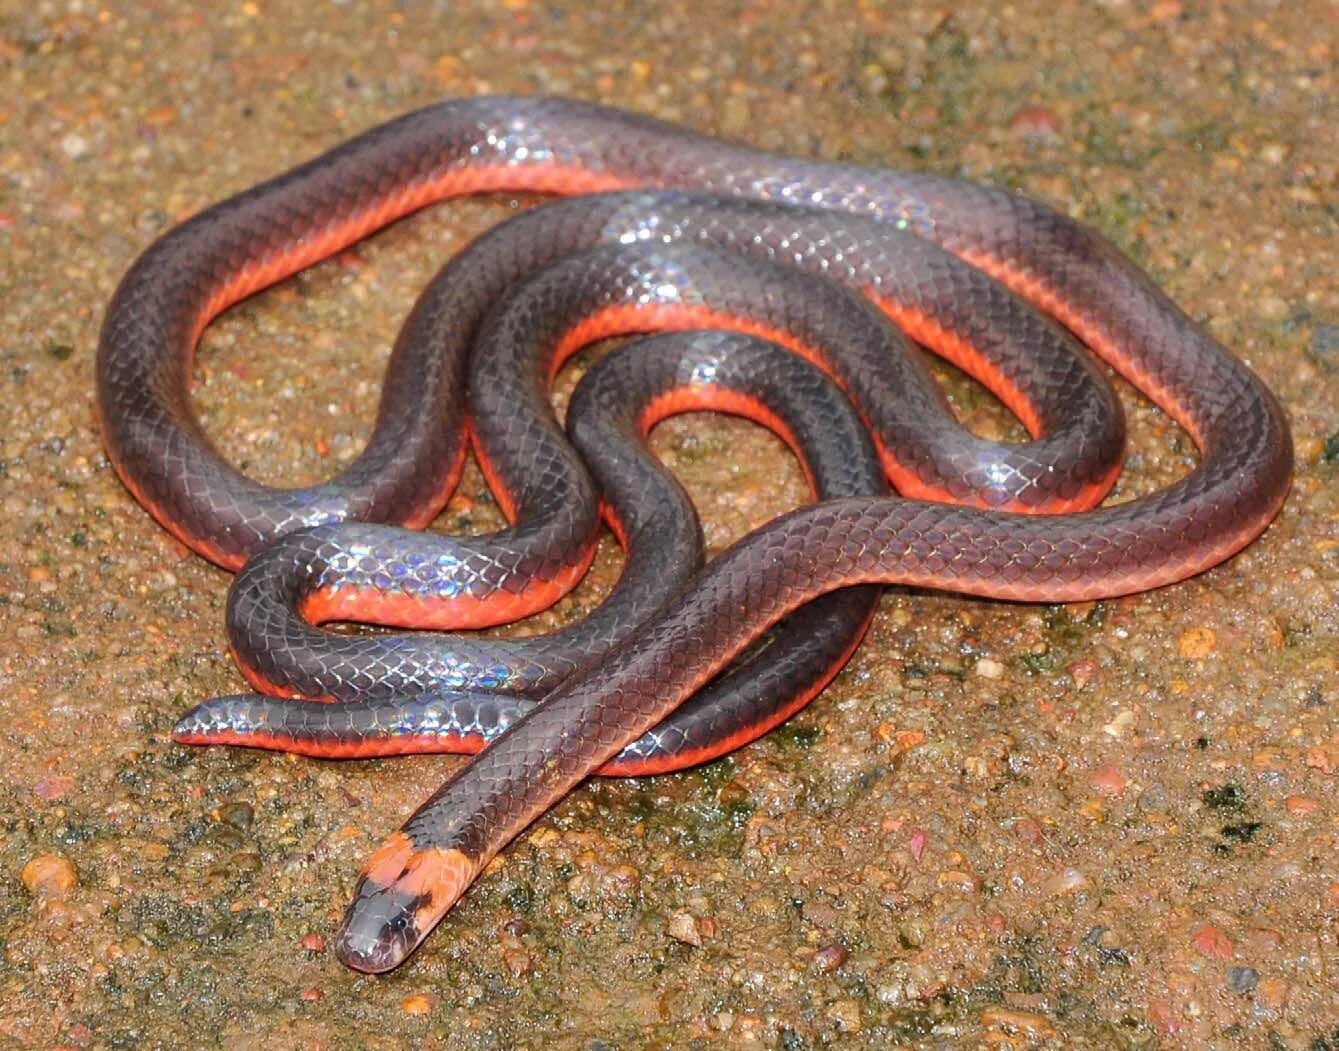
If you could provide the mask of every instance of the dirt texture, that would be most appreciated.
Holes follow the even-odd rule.
[[[0,586],[0,1046],[57,1048],[573,1048],[1198,1047],[1322,1051],[1339,1047],[1336,845],[1339,673],[1339,366],[1334,9],[1324,1],[1132,3],[626,2],[34,2],[0,9]],[[446,756],[344,764],[170,743],[173,718],[199,699],[242,687],[222,640],[227,576],[168,538],[122,488],[103,455],[92,407],[94,353],[101,312],[125,267],[174,221],[413,106],[488,92],[556,93],[613,103],[791,154],[951,173],[1035,195],[1108,235],[1266,380],[1288,409],[1299,457],[1294,489],[1277,523],[1245,553],[1198,579],[1148,595],[1075,607],[1010,606],[925,593],[889,593],[868,639],[831,689],[777,733],[729,758],[681,776],[590,784],[506,851],[407,966],[385,979],[353,975],[328,950],[361,861],[460,761]],[[482,198],[437,207],[234,309],[209,329],[199,355],[197,399],[211,436],[247,472],[272,482],[313,482],[354,456],[370,424],[385,355],[414,296],[445,258],[517,205]],[[699,417],[662,426],[656,446],[698,499],[713,549],[806,497],[802,477],[780,443],[748,423]],[[1133,436],[1123,494],[1163,486],[1193,463],[1193,448],[1176,426],[1124,388]],[[473,469],[438,526],[486,529],[500,520]],[[990,398],[949,377],[961,415],[981,433],[1017,434]],[[591,603],[618,570],[617,548],[606,542],[591,581],[537,624],[551,626]]]

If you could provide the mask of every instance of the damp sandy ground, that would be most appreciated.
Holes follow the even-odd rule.
[[[1333,10],[1325,3],[881,4],[787,0],[728,4],[440,3],[5,3],[0,21],[0,627],[0,1043],[21,1048],[450,1048],[841,1047],[1339,1048],[1335,713],[1339,698],[1339,338],[1337,325]],[[583,788],[516,844],[405,968],[385,980],[353,976],[326,949],[363,858],[457,763],[451,757],[341,764],[230,750],[185,750],[166,739],[174,716],[198,699],[240,687],[220,637],[227,577],[169,540],[121,488],[102,455],[91,408],[96,327],[114,283],[137,253],[176,219],[412,106],[489,91],[554,92],[609,101],[794,154],[948,172],[1028,192],[1094,225],[1146,266],[1183,306],[1257,369],[1288,407],[1300,460],[1291,499],[1264,539],[1224,568],[1152,595],[1073,608],[1011,607],[927,594],[889,595],[868,640],[832,689],[779,733],[727,760],[685,775]],[[434,210],[235,310],[210,330],[200,356],[198,401],[212,436],[254,476],[285,483],[318,479],[352,456],[371,422],[381,363],[414,294],[448,255],[512,206],[476,200]],[[800,476],[771,437],[746,424],[698,420],[662,428],[657,445],[700,500],[715,547],[804,497]],[[1130,493],[1167,483],[1192,462],[1186,438],[1133,397]],[[443,523],[497,521],[474,474]],[[1013,433],[987,400],[956,385],[962,415],[983,432]],[[596,596],[618,566],[608,550],[590,587],[543,624]]]

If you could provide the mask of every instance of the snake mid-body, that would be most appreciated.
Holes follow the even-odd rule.
[[[1024,198],[943,178],[777,158],[615,110],[562,100],[489,98],[445,103],[379,127],[307,164],[207,210],[163,237],[132,266],[110,305],[100,344],[98,402],[111,460],[130,489],[176,536],[224,566],[244,569],[229,598],[229,640],[253,686],[310,701],[223,698],[184,719],[178,736],[347,755],[490,745],[464,767],[368,862],[338,947],[344,961],[362,970],[386,971],[410,953],[497,850],[588,773],[672,769],[755,737],[818,690],[855,645],[872,609],[872,592],[832,596],[831,605],[713,681],[759,634],[821,595],[854,585],[896,582],[1006,599],[1064,601],[1130,593],[1181,579],[1225,559],[1265,529],[1289,487],[1291,448],[1281,410],[1267,390],[1109,244],[1080,225]],[[764,526],[699,571],[700,538],[678,518],[672,542],[635,543],[635,503],[610,499],[566,441],[546,401],[551,373],[580,346],[612,334],[713,326],[779,342],[815,363],[851,400],[875,442],[869,453],[904,498],[828,488],[808,463],[823,501]],[[362,455],[336,479],[307,489],[275,490],[240,476],[207,442],[186,393],[192,352],[203,326],[225,307],[416,209],[451,195],[504,190],[575,194],[633,189],[547,206],[502,226],[451,262],[414,307],[396,343],[372,435]],[[629,550],[628,580],[587,625],[528,641],[412,634],[356,637],[321,630],[320,620],[356,619],[409,627],[480,628],[540,609],[574,586],[592,558],[601,509]],[[1117,402],[1070,332],[1169,413],[1200,447],[1199,466],[1168,489],[1097,510],[1118,469],[1124,434]],[[628,429],[644,429],[667,412],[703,406],[742,411],[774,426],[805,455],[811,426],[770,405],[744,375],[726,394],[704,394],[717,370],[699,335],[658,353],[690,355],[692,367],[648,381]],[[893,324],[989,385],[1035,439],[1013,446],[984,442],[961,430]],[[450,496],[470,439],[512,527],[489,537],[453,539],[394,528],[426,525]],[[715,693],[706,708],[675,710],[704,685]],[[1051,316],[1068,332],[1017,302],[1001,285]]]

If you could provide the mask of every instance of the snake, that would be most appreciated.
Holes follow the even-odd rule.
[[[1128,595],[1183,580],[1228,559],[1262,533],[1284,504],[1293,452],[1284,411],[1265,385],[1101,234],[1031,198],[938,175],[782,157],[602,105],[560,98],[486,97],[448,101],[394,119],[203,211],[160,236],[130,267],[107,306],[98,347],[96,400],[109,461],[132,495],[178,540],[237,575],[229,596],[229,643],[251,685],[280,699],[243,696],[208,702],[177,725],[178,739],[347,755],[478,749],[365,863],[335,947],[354,970],[382,974],[408,959],[499,850],[591,773],[675,769],[752,739],[815,695],[857,645],[876,598],[871,586],[894,584],[1016,602],[1069,602]],[[571,196],[504,223],[447,264],[412,308],[395,342],[367,446],[336,478],[285,490],[247,479],[212,446],[189,398],[194,350],[206,325],[228,307],[427,205],[475,192]],[[592,561],[601,515],[633,556],[630,506],[601,494],[546,405],[553,374],[578,348],[609,336],[688,329],[650,353],[662,370],[621,419],[625,438],[673,411],[726,407],[770,425],[799,451],[820,499],[767,522],[700,568],[690,529],[676,524],[675,576],[653,597],[637,584],[604,611],[605,629],[533,642],[454,632],[454,644],[423,630],[356,637],[322,628],[323,621],[356,620],[412,629],[483,629],[544,608],[576,585]],[[790,409],[762,398],[759,374],[781,373],[764,354],[734,389],[702,392],[733,351],[762,356],[759,339],[784,346],[822,374],[795,387],[835,385],[873,441],[872,455],[895,491],[835,494],[824,486]],[[1125,426],[1100,362],[1130,383],[1185,431],[1199,452],[1195,466],[1165,488],[1105,504],[1123,455]],[[990,443],[959,427],[916,348],[923,345],[984,384],[1019,419],[1031,441]],[[485,538],[422,533],[452,494],[471,446],[510,526]],[[795,619],[842,598],[849,605],[808,623],[838,625],[805,655],[808,629],[776,643]],[[710,716],[771,669],[717,728]],[[484,659],[454,658],[442,645],[463,645]],[[734,333],[724,344],[699,333],[706,327]]]
[[[614,646],[689,582],[704,560],[704,540],[691,500],[672,475],[659,468],[645,443],[650,429],[667,414],[711,408],[763,421],[793,448],[818,500],[888,492],[884,472],[866,428],[849,399],[824,372],[774,344],[743,333],[707,330],[656,335],[601,359],[576,386],[566,415],[572,443],[598,483],[607,518],[626,550],[624,569],[606,599],[589,615],[552,634],[513,640],[432,635],[324,636],[307,625],[289,588],[304,583],[307,566],[330,567],[349,549],[383,544],[388,562],[434,543],[433,538],[358,524],[299,531],[278,539],[249,563],[231,594],[248,643],[296,632],[281,648],[297,647],[316,671],[328,670],[333,656],[339,669],[383,668],[397,689],[336,690],[327,704],[249,693],[210,700],[180,717],[172,736],[184,744],[245,744],[335,759],[447,751],[478,751],[536,703],[526,683],[556,682]],[[743,667],[713,683],[667,721],[633,742],[598,772],[613,777],[668,772],[715,758],[766,732],[817,693],[857,646],[878,602],[877,589],[851,589],[798,613]],[[349,681],[335,674],[332,685]]]
[[[761,211],[729,202],[675,201],[663,198],[577,200],[506,225],[448,266],[422,297],[435,314],[438,299],[459,297],[456,272],[490,272],[535,240],[553,241],[555,229],[597,218],[605,242],[546,270],[499,305],[478,336],[468,375],[474,440],[518,525],[501,536],[460,540],[367,526],[299,530],[276,541],[245,566],[228,598],[229,645],[254,686],[269,693],[328,698],[341,706],[315,710],[245,697],[213,701],[183,717],[176,738],[189,743],[244,743],[326,755],[372,754],[374,746],[407,750],[411,715],[402,698],[436,691],[431,708],[413,718],[435,733],[414,732],[415,749],[438,750],[497,735],[506,722],[492,694],[540,694],[625,637],[698,563],[670,554],[685,547],[666,512],[645,510],[630,527],[618,491],[637,493],[637,506],[649,507],[643,480],[623,482],[607,469],[599,484],[617,533],[629,539],[627,567],[610,598],[592,616],[552,636],[514,641],[412,634],[368,638],[320,631],[310,622],[327,618],[332,594],[348,606],[350,592],[382,609],[399,568],[412,563],[411,585],[394,589],[394,602],[481,591],[502,561],[534,559],[554,550],[583,551],[592,536],[594,513],[575,519],[572,509],[592,506],[592,496],[548,405],[545,383],[575,331],[592,335],[592,319],[672,289],[678,302],[654,306],[660,324],[707,309],[715,316],[787,339],[839,379],[872,418],[887,473],[909,474],[942,490],[980,494],[992,472],[1014,482],[985,496],[1043,502],[1037,490],[1062,478],[1050,502],[1092,501],[1106,488],[1123,436],[1118,406],[1060,333],[1026,312],[975,271],[919,241],[919,257],[878,251],[880,229],[867,219],[861,234],[866,280],[910,304],[918,281],[940,271],[957,298],[930,298],[922,305],[950,325],[949,302],[973,302],[968,329],[1006,376],[1047,376],[1039,390],[1023,389],[1048,439],[1020,449],[980,443],[959,426],[898,331],[865,301],[783,267],[707,250],[702,243],[624,246],[628,217],[673,219],[679,232],[698,231],[718,248],[760,221]],[[837,641],[865,619],[851,610],[844,632],[806,616],[754,663],[749,682],[773,676],[772,664],[782,662],[797,694],[830,675],[838,662],[817,652],[815,631],[832,638],[834,656],[852,644]],[[369,719],[368,702],[392,702],[398,711],[395,741],[363,731],[311,734],[301,720]],[[693,750],[640,747],[643,763],[671,770]],[[737,407],[755,409],[768,373],[759,369],[756,384],[735,391]],[[572,435],[584,460],[602,457],[609,435],[582,439]],[[723,718],[742,701],[730,686],[708,705]],[[806,218],[805,235],[820,242],[834,233],[822,216]],[[1067,471],[1052,473],[1038,467],[1072,449]],[[791,646],[813,650],[812,663],[794,664]],[[933,473],[899,465],[919,458],[937,465]],[[814,446],[825,432],[813,426],[799,446]],[[689,386],[705,392],[700,362]],[[644,325],[652,309],[642,301],[636,315]],[[697,302],[690,312],[683,301],[689,289]],[[662,727],[662,741],[683,727]],[[823,495],[854,495],[849,486]],[[656,388],[662,406],[671,388]],[[496,580],[530,579],[514,572]]]

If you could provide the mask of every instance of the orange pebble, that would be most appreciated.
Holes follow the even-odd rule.
[[[1211,924],[1205,923],[1197,927],[1192,933],[1192,943],[1199,952],[1206,957],[1227,960],[1232,958],[1235,948],[1232,942],[1226,935]]]
[[[1130,781],[1115,764],[1104,764],[1093,771],[1090,782],[1094,791],[1101,795],[1112,797],[1119,797],[1124,793]]]
[[[407,1014],[413,1016],[422,1016],[427,1014],[435,1007],[436,997],[430,994],[416,993],[405,997],[401,1002],[401,1009]]]
[[[1188,629],[1179,636],[1177,645],[1179,654],[1183,657],[1189,659],[1202,659],[1210,655],[1216,647],[1216,635],[1212,629],[1203,626]]]
[[[24,885],[33,894],[44,897],[63,897],[78,885],[78,874],[73,864],[64,856],[49,852],[33,858],[22,868],[20,876]]]

